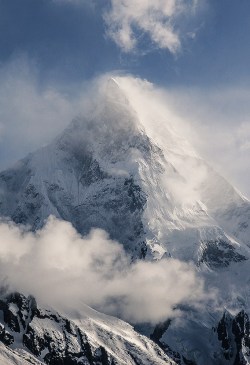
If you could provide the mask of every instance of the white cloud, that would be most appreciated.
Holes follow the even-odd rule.
[[[103,230],[93,230],[87,237],[81,237],[69,223],[50,217],[44,228],[36,233],[31,233],[11,223],[0,223],[0,273],[4,284],[8,284],[10,290],[17,290],[28,294],[30,293],[51,304],[55,301],[76,306],[79,301],[83,301],[89,305],[107,313],[119,316],[127,320],[136,322],[147,321],[155,322],[177,314],[173,309],[179,303],[188,301],[188,305],[195,305],[204,298],[202,281],[198,279],[192,266],[173,259],[166,259],[156,262],[137,262],[131,264],[122,247],[119,243],[111,241]]]
[[[177,20],[183,14],[191,14],[197,5],[197,1],[194,0],[188,3],[184,0],[133,0],[111,0],[110,10],[106,13],[104,17],[107,27],[107,33],[112,40],[125,52],[130,52],[134,50],[140,41],[141,36],[142,38],[145,33],[158,48],[167,49],[173,53],[177,52],[180,47],[181,42],[181,38],[176,26]]]

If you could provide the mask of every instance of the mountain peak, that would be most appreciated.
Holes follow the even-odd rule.
[[[208,344],[215,330],[208,331],[207,323],[215,328],[218,305],[236,307],[243,305],[249,310],[249,276],[250,242],[250,204],[224,179],[199,158],[177,133],[165,116],[160,120],[154,107],[152,116],[140,113],[133,102],[134,94],[125,88],[113,77],[101,83],[101,89],[94,99],[91,111],[78,118],[57,138],[50,144],[29,155],[16,167],[0,173],[0,215],[11,218],[15,223],[28,225],[35,231],[43,226],[50,214],[70,222],[80,234],[88,234],[93,227],[105,230],[112,239],[120,242],[133,260],[144,259],[150,261],[168,257],[193,263],[206,281],[208,287],[216,287],[220,293],[220,301],[211,315],[201,318],[204,312],[193,312],[184,306],[182,312],[182,328],[188,331],[186,335],[172,319],[156,331],[157,343],[165,342],[167,350],[172,346],[176,353],[182,353],[187,359],[190,355],[189,348],[197,345],[197,338],[203,339],[201,350],[190,359],[196,364],[225,364],[212,356],[220,354],[220,347],[211,353]],[[107,342],[110,338],[113,347],[114,339],[112,330],[106,333],[96,329]],[[227,330],[228,322],[219,325],[219,340]],[[142,364],[158,362],[153,357],[152,361],[140,360]],[[246,320],[246,333],[249,339],[249,324]],[[20,312],[15,310],[14,314],[5,317],[11,319]],[[211,311],[210,301],[204,311]],[[42,329],[49,323],[41,321]],[[119,345],[124,347],[127,342],[122,340]],[[246,340],[239,337],[237,344]],[[134,344],[128,343],[129,349],[134,348]],[[243,320],[239,317],[235,327]],[[144,111],[144,101],[140,106]],[[19,326],[20,320],[16,318],[16,322]],[[230,334],[233,327],[229,324]],[[174,337],[179,339],[173,344]],[[8,308],[4,302],[2,308]],[[33,317],[27,316],[28,322]],[[75,336],[74,343],[79,336]]]
[[[104,94],[106,98],[110,101],[125,104],[129,104],[128,100],[125,94],[121,88],[116,78],[111,77],[106,81],[104,89]]]

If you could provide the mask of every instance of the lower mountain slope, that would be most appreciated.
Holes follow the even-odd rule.
[[[9,348],[2,346],[0,356],[9,358],[9,364],[25,364],[72,365],[133,365],[137,364],[174,365],[175,363],[162,351],[158,345],[146,337],[136,333],[130,325],[120,320],[99,313],[83,305],[81,311],[70,311],[62,314],[50,308],[43,308],[37,304],[33,297],[26,297],[16,292],[3,297],[0,301],[1,324],[0,333],[1,342]]]

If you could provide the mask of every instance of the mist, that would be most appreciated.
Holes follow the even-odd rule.
[[[17,291],[27,294],[31,294],[46,303],[62,303],[77,308],[79,302],[83,302],[105,313],[111,314],[132,322],[150,322],[154,323],[165,318],[179,315],[178,311],[174,309],[178,304],[188,302],[189,306],[198,306],[205,296],[202,280],[198,278],[194,268],[190,265],[174,259],[164,259],[160,261],[150,262],[140,261],[131,264],[130,260],[124,251],[122,245],[109,239],[107,233],[99,229],[92,230],[88,236],[82,237],[77,233],[70,223],[58,220],[51,216],[44,227],[35,233],[28,232],[27,228],[4,222],[0,223],[0,276],[2,280],[2,285],[7,286],[9,291]]]

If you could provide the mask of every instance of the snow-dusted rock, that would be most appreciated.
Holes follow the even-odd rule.
[[[84,305],[81,311],[68,310],[67,313],[60,313],[50,308],[43,308],[39,306],[33,297],[26,297],[18,293],[13,293],[1,298],[0,302],[1,328],[1,333],[5,332],[5,339],[0,341],[4,342],[0,349],[0,358],[8,358],[8,362],[0,364],[6,365],[21,364],[35,364],[62,365],[130,365],[139,364],[152,365],[176,364],[155,343],[146,337],[138,334],[129,324],[115,318],[101,314]],[[38,359],[33,362],[33,358]]]

